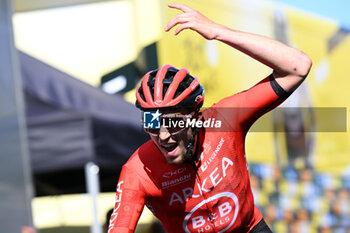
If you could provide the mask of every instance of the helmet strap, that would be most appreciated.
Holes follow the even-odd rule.
[[[196,171],[196,167],[194,162],[195,158],[194,158],[198,150],[199,142],[197,140],[196,149],[197,150],[193,151],[195,143],[196,136],[199,132],[199,128],[195,127],[193,128],[192,129],[192,135],[189,143],[186,147],[187,151],[186,150],[185,161],[189,163]],[[194,152],[196,153],[193,153]]]

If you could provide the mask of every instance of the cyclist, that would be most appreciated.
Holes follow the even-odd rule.
[[[248,55],[273,69],[273,73],[248,90],[223,99],[208,109],[200,111],[204,98],[204,91],[197,78],[190,75],[186,69],[180,69],[167,65],[146,74],[136,92],[136,106],[144,112],[144,121],[149,120],[148,115],[152,110],[152,120],[161,118],[159,129],[145,129],[152,139],[140,147],[123,167],[117,186],[115,207],[110,220],[109,233],[133,232],[145,204],[161,222],[167,232],[271,232],[254,202],[250,184],[244,146],[245,136],[250,126],[263,114],[275,107],[288,97],[306,77],[311,67],[311,59],[302,52],[271,39],[261,36],[233,30],[213,22],[197,11],[181,4],[169,4],[169,7],[183,11],[170,20],[165,29],[167,31],[178,25],[175,35],[186,29],[193,30],[209,40],[218,40]],[[188,119],[204,120],[220,118],[221,126],[227,130],[213,128],[209,129],[196,125],[182,128],[179,123]],[[219,108],[226,108],[225,112],[220,112]]]

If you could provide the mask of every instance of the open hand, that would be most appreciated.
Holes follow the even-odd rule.
[[[169,4],[168,6],[182,11],[183,13],[178,14],[169,21],[165,28],[167,32],[177,25],[179,24],[174,33],[176,36],[185,29],[190,29],[195,31],[201,35],[208,40],[215,39],[217,35],[217,30],[221,26],[213,22],[199,12],[183,4]]]

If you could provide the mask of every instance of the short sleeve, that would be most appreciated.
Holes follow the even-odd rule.
[[[248,130],[255,121],[264,114],[273,109],[283,102],[289,94],[283,90],[275,80],[271,73],[271,75],[262,80],[258,83],[249,89],[245,91],[241,92],[229,97],[225,98],[212,107],[215,107],[219,113],[221,108],[223,113],[224,113],[226,120],[232,123],[232,127],[236,129],[239,128],[244,131],[248,131]],[[226,119],[230,117],[233,119]]]

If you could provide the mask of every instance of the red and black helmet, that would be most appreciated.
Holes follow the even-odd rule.
[[[193,110],[199,109],[203,105],[204,97],[204,89],[200,84],[198,78],[190,75],[188,70],[184,68],[179,70],[170,65],[165,65],[160,68],[149,72],[143,77],[142,82],[137,89],[135,106],[142,110],[153,110],[158,109],[171,110],[184,109],[182,108]]]

